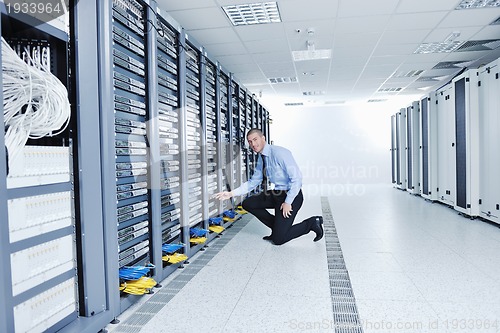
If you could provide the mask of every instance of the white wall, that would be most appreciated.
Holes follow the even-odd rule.
[[[398,108],[394,107],[341,106],[323,107],[283,107],[279,109],[274,108],[270,111],[272,120],[270,135],[274,144],[283,146],[291,150],[297,161],[303,174],[304,193],[312,195],[343,195],[351,193],[361,195],[366,185],[380,183],[391,184],[391,115],[397,112]]]

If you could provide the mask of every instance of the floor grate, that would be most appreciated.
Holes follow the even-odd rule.
[[[330,280],[330,287],[335,333],[363,333],[362,324],[360,320],[351,283],[342,252],[340,243],[330,207],[327,197],[322,197],[321,199],[324,229],[324,235],[326,246],[327,262]]]

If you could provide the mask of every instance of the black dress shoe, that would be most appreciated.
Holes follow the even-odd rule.
[[[312,223],[311,230],[315,232],[316,234],[316,236],[313,241],[316,242],[320,240],[323,236],[324,232],[322,224],[323,224],[323,217],[321,216],[314,216],[316,217],[312,217],[313,221]]]
[[[267,235],[269,236],[265,236],[264,235],[263,240],[272,240],[272,235]]]

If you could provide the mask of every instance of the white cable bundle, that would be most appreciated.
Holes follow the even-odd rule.
[[[43,53],[37,52],[30,54],[26,49],[23,54],[24,60],[20,58],[2,36],[2,64],[3,86],[3,98],[5,133],[5,142],[9,155],[9,165],[17,157],[29,138],[36,139],[61,133],[68,126],[71,111],[66,87],[50,72],[48,50],[44,49]]]

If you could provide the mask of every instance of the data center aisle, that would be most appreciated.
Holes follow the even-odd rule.
[[[176,294],[154,317],[142,326],[141,332],[286,332],[295,331],[307,322],[319,322],[325,320],[329,323],[333,320],[324,240],[313,242],[315,234],[311,233],[281,246],[276,246],[261,238],[269,233],[269,229],[252,217],[248,215],[243,218],[251,220],[193,277]],[[321,214],[320,199],[316,197],[308,200],[299,213],[297,220],[301,220],[313,215]],[[111,332],[136,332],[126,319],[130,312],[140,313],[139,306],[135,306],[123,314],[122,324],[110,325],[106,328]],[[185,269],[203,260],[204,252],[200,252]],[[163,282],[164,290],[169,288],[169,280],[175,281],[183,278],[179,276]],[[221,239],[215,240],[205,252],[224,239],[224,234]],[[320,332],[334,332],[333,327],[328,326]],[[239,221],[231,228],[237,228]]]
[[[482,221],[465,218],[443,205],[429,202],[386,185],[358,187],[357,195],[348,193],[328,197],[356,300],[364,333],[413,332],[500,332],[500,287],[497,282],[500,271],[500,228]],[[203,262],[204,251],[185,268],[202,266],[197,274],[188,280],[181,289],[172,294],[166,304],[158,304],[157,314],[135,322],[135,328],[127,325],[127,316],[141,316],[140,304],[123,313],[122,324],[106,327],[112,332],[307,332],[335,332],[325,241],[313,242],[313,233],[292,241],[282,246],[275,246],[261,238],[268,233],[266,228],[253,218],[245,217],[251,220],[221,248],[215,241],[209,246],[221,249],[211,260]],[[306,196],[306,201],[297,219],[302,219],[321,212],[321,197]],[[163,282],[165,292],[176,279],[175,275]]]
[[[428,202],[421,198],[387,186],[365,187],[363,196],[341,196],[330,199],[334,217],[365,333],[378,332],[432,332],[436,333],[449,332],[500,332],[500,287],[497,280],[500,275],[500,229],[479,219],[473,220],[460,216],[456,211],[441,204]]]

